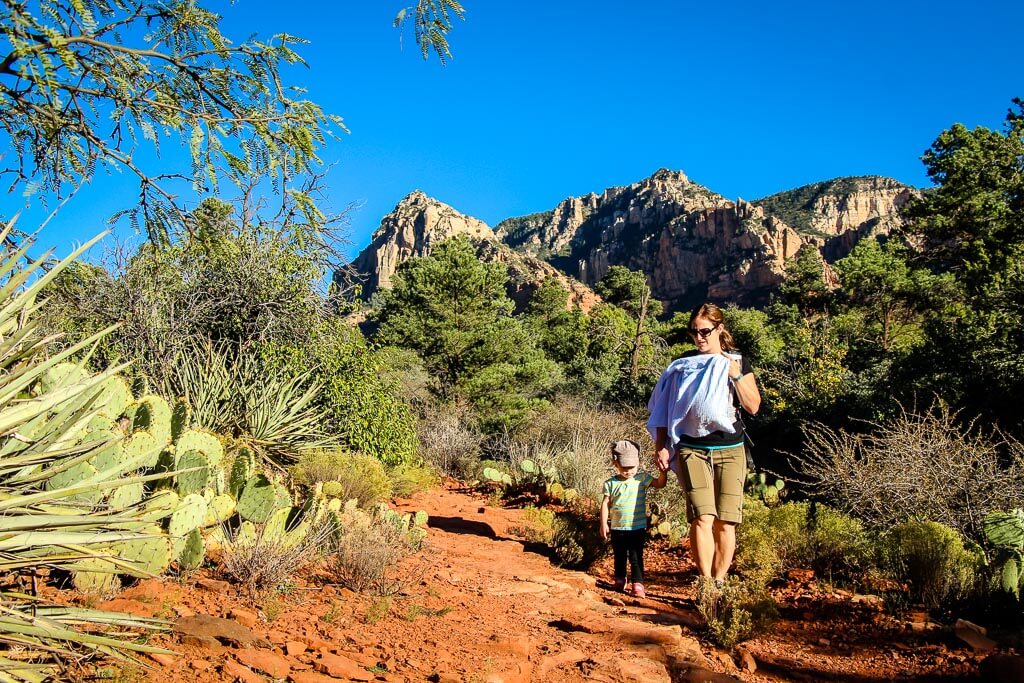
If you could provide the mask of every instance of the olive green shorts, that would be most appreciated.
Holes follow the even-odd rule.
[[[704,449],[680,445],[674,462],[675,470],[679,481],[688,494],[687,519],[691,522],[698,517],[709,514],[725,522],[742,523],[743,491],[747,472],[745,447],[741,444],[734,447],[721,449]]]

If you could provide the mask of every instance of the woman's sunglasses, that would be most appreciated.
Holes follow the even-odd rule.
[[[716,327],[705,328],[699,329],[690,329],[689,332],[691,336],[695,337],[699,336],[700,338],[707,339],[710,335],[716,328]]]

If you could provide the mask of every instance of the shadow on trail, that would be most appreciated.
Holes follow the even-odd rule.
[[[484,522],[469,520],[459,517],[450,517],[430,515],[427,524],[428,528],[433,528],[450,533],[474,535],[496,540],[500,540],[493,528],[488,524]]]
[[[499,536],[491,526],[484,522],[457,517],[430,515],[426,526],[449,533],[479,536],[497,541],[512,541],[522,545],[523,551],[542,556],[554,562],[557,558],[555,552],[548,544],[526,540],[521,538],[508,536]]]

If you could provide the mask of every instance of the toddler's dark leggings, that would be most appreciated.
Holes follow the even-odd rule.
[[[611,529],[611,541],[614,553],[614,574],[616,579],[626,579],[627,559],[630,566],[630,580],[634,583],[643,583],[644,579],[643,553],[646,540],[646,529],[626,530],[619,530]]]

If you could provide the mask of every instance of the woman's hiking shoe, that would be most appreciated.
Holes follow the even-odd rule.
[[[613,590],[620,592],[624,592],[626,589],[626,579],[615,579],[613,586]]]
[[[643,584],[639,583],[632,583],[632,595],[636,597],[645,597],[646,593]]]

